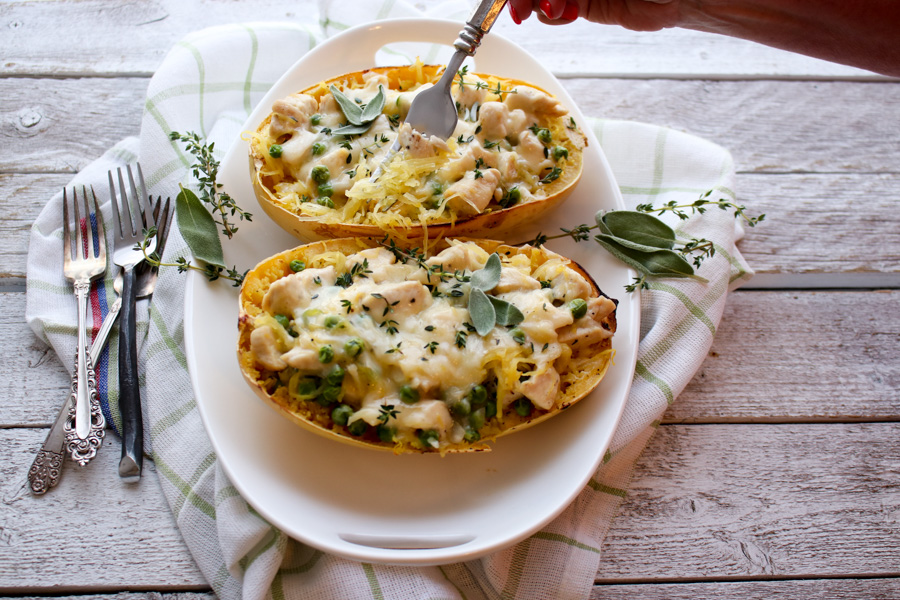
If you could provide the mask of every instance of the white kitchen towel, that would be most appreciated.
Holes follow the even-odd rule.
[[[656,279],[642,293],[640,345],[636,374],[625,411],[604,462],[582,493],[560,516],[531,538],[490,556],[464,563],[422,568],[362,564],[324,553],[289,538],[262,518],[241,497],[225,475],[203,427],[186,366],[183,317],[185,276],[174,268],[163,268],[150,310],[140,313],[142,391],[153,459],[175,519],[192,554],[216,593],[223,599],[395,598],[400,599],[587,598],[597,573],[604,537],[627,490],[634,465],[662,416],[705,359],[726,303],[727,294],[752,274],[735,246],[743,231],[728,211],[712,210],[675,224],[683,234],[713,240],[716,250],[699,271],[708,281]],[[93,184],[110,223],[106,171],[140,159],[152,194],[174,195],[179,185],[194,186],[190,157],[168,132],[197,132],[222,157],[251,109],[287,68],[320,39],[352,25],[384,18],[423,15],[416,7],[398,0],[323,2],[316,23],[255,23],[211,28],[188,36],[172,49],[150,82],[140,136],[122,141],[74,178],[73,184]],[[678,131],[641,123],[592,119],[589,124],[600,141],[629,207],[644,203],[691,202],[709,189],[722,198],[735,199],[734,172],[731,154],[717,145]],[[61,196],[54,196],[33,226],[28,264],[27,319],[37,334],[52,346],[70,369],[75,346],[75,309],[70,287],[62,276]],[[102,378],[112,426],[118,423],[115,361],[106,357]],[[91,296],[95,329],[113,296],[113,268]],[[447,2],[425,14],[464,20],[471,8],[467,2]],[[191,259],[181,234],[173,227],[163,260]]]

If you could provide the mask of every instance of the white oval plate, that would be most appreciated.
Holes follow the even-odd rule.
[[[550,421],[497,441],[492,452],[467,455],[396,455],[344,445],[304,431],[261,402],[243,381],[236,358],[237,294],[229,285],[210,285],[202,276],[192,275],[187,282],[185,333],[188,365],[201,414],[219,460],[241,495],[265,518],[294,538],[326,552],[361,561],[394,564],[434,565],[469,560],[500,549],[530,536],[562,512],[584,488],[603,458],[626,401],[635,365],[639,331],[638,295],[623,293],[634,274],[593,243],[558,240],[547,245],[582,264],[607,294],[619,298],[615,364],[593,394]],[[252,132],[269,111],[272,101],[330,77],[373,66],[376,52],[387,43],[454,41],[461,24],[440,20],[405,19],[377,22],[348,30],[311,50],[278,81],[247,120],[243,130]],[[221,182],[238,204],[256,215],[253,222],[241,224],[239,234],[224,244],[226,263],[244,269],[299,242],[267,219],[256,203],[250,181],[246,142],[238,139],[220,165]],[[595,136],[585,127],[589,140],[582,180],[562,208],[540,225],[545,234],[592,221],[597,210],[623,208],[621,197]],[[497,35],[487,35],[475,59],[478,70],[533,82],[560,97],[583,128],[586,120],[557,80],[522,49]],[[523,231],[521,241],[532,239],[536,231]]]

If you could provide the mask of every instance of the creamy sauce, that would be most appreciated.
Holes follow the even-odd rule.
[[[480,426],[515,404],[529,410],[552,411],[560,394],[560,374],[588,339],[605,339],[613,335],[602,322],[616,307],[607,297],[591,298],[591,285],[559,258],[551,258],[535,269],[525,254],[501,258],[500,281],[488,293],[516,307],[525,319],[513,327],[496,325],[483,336],[474,331],[468,307],[472,273],[484,267],[490,255],[474,243],[453,243],[436,256],[414,258],[380,246],[349,255],[331,256],[328,265],[301,270],[272,283],[262,302],[263,313],[255,319],[250,348],[259,367],[284,374],[292,399],[345,408],[346,425],[360,433],[374,427],[383,441],[423,445],[438,449],[444,444],[478,440]],[[581,315],[571,307],[581,299],[586,303]]]
[[[262,129],[254,140],[257,154],[263,157],[262,173],[271,179],[275,194],[283,205],[299,215],[318,217],[326,222],[371,223],[388,227],[410,221],[423,222],[444,221],[478,214],[546,197],[545,186],[556,180],[567,166],[569,152],[575,152],[567,110],[554,98],[540,90],[522,84],[506,89],[496,80],[486,81],[468,73],[451,88],[460,117],[454,134],[446,141],[421,136],[402,122],[414,97],[432,83],[417,84],[411,90],[393,90],[384,74],[372,71],[364,74],[364,85],[346,86],[340,92],[358,106],[365,107],[381,93],[386,97],[382,111],[363,134],[341,135],[335,132],[349,121],[330,91],[317,98],[301,92],[275,102],[269,127]],[[376,183],[369,179],[399,136],[401,149]],[[273,146],[278,157],[270,156]]]

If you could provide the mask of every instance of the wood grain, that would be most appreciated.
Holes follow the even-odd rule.
[[[809,600],[894,600],[900,596],[900,580],[892,578],[868,578],[864,579],[816,579],[812,580],[725,582],[702,583],[597,585],[590,594],[590,600],[657,600],[661,598],[668,600],[696,600],[700,598],[739,598],[743,600],[769,600],[773,598],[795,598]]]
[[[609,531],[597,578],[600,583],[695,581],[728,578],[867,577],[900,575],[897,558],[900,517],[900,457],[896,452],[900,423],[867,424],[789,425],[676,425],[660,427],[644,452],[620,512]]]
[[[154,464],[145,462],[144,476],[138,484],[124,484],[117,474],[120,445],[116,436],[108,435],[96,458],[83,469],[67,461],[59,485],[43,496],[35,497],[27,490],[25,478],[35,452],[46,435],[46,429],[6,429],[0,437],[0,511],[0,591],[25,588],[31,593],[72,593],[85,590],[116,590],[140,588],[161,590],[168,586],[183,590],[190,586],[200,589],[208,587],[185,547],[160,488]]]
[[[900,311],[895,310],[900,298],[900,291],[849,292],[739,292],[731,296],[709,355],[693,379],[665,415],[665,422],[755,422],[900,420]]]
[[[150,75],[156,68],[167,50],[188,32],[223,23],[259,21],[309,22],[309,15],[318,13],[313,0],[259,0],[251,3],[210,0],[202,3],[167,0],[121,4],[107,0],[30,2],[21,0],[0,4],[0,18],[5,26],[3,47],[7,48],[0,66],[0,76],[37,75],[57,77]],[[611,76],[717,78],[784,77],[869,79],[877,77],[868,72],[797,55],[722,36],[678,29],[649,33],[632,32],[617,27],[601,26],[582,21],[566,27],[566,36],[531,19],[521,26],[514,26],[505,12],[494,28],[494,33],[513,39],[554,72],[564,76],[597,75]],[[74,38],[58,35],[57,26],[63,22],[79,34]],[[439,0],[420,0],[415,4],[427,8],[440,4]],[[341,21],[339,10],[332,18]]]
[[[750,173],[832,173],[897,174],[900,170],[894,158],[900,146],[900,83],[803,82],[791,81],[687,81],[578,78],[562,81],[584,114],[596,117],[642,121],[671,127],[706,138],[732,151],[738,171]],[[77,172],[122,138],[139,133],[140,119],[148,80],[141,78],[91,78],[67,79],[38,78],[23,86],[20,79],[0,79],[0,95],[5,99],[0,111],[0,137],[8,147],[0,156],[0,173]]]
[[[606,541],[598,577],[599,583],[633,582],[719,581],[728,578],[897,576],[896,548],[900,511],[900,461],[895,452],[900,423],[877,424],[774,425],[674,425],[661,427],[640,460],[630,491]],[[157,484],[152,467],[136,489],[122,485],[115,474],[116,444],[111,441],[84,471],[68,466],[59,487],[37,499],[20,489],[34,448],[40,443],[44,430],[12,429],[0,438],[3,503],[0,507],[0,591],[12,588],[44,592],[67,593],[76,577],[81,587],[100,590],[122,583],[159,591],[204,585],[181,542]],[[84,564],[70,558],[86,549],[91,558]],[[61,529],[56,519],[65,514],[69,523]]]

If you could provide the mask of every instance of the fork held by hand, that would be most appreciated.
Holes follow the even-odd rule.
[[[156,219],[151,209],[139,163],[137,169],[140,193],[136,186],[131,166],[127,167],[128,187],[121,167],[117,169],[119,189],[118,199],[112,170],[109,174],[111,203],[113,208],[115,249],[113,262],[122,268],[123,280],[121,318],[119,333],[119,405],[122,421],[122,455],[119,466],[119,477],[131,479],[140,478],[143,456],[143,429],[138,372],[138,362],[136,338],[136,318],[135,314],[136,296],[134,268],[156,249],[156,237],[151,237],[143,247],[145,240],[144,230],[157,226]]]

